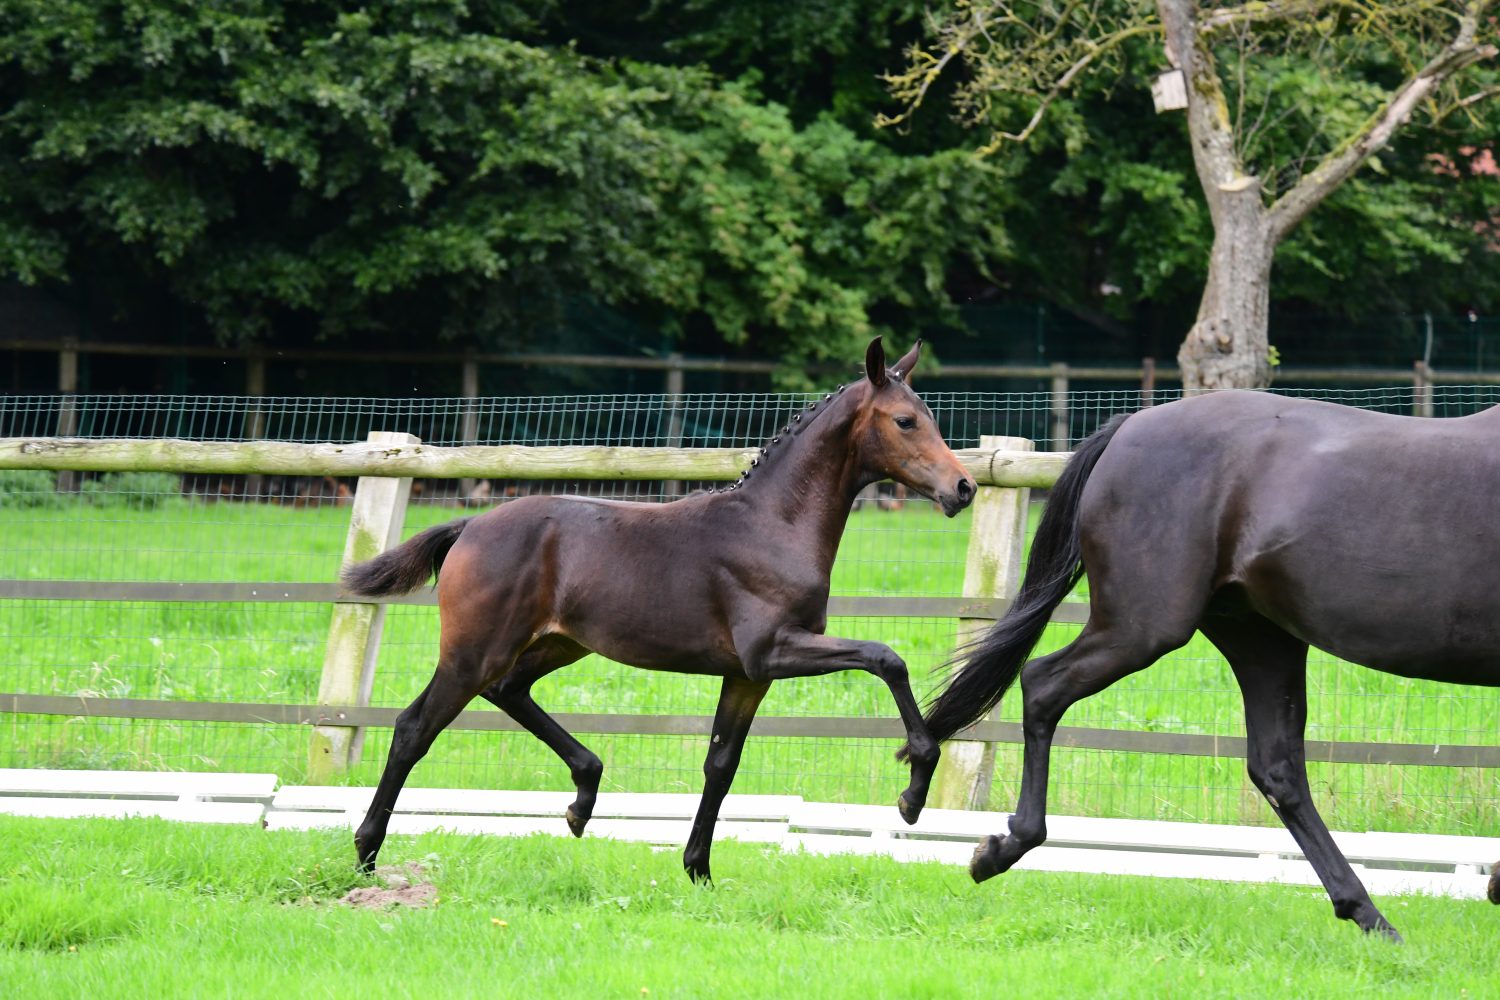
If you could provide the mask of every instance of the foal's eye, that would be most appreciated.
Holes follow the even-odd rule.
[[[904,430],[910,430],[915,428],[916,424],[916,420],[911,416],[905,415],[895,417],[895,422],[897,426]]]

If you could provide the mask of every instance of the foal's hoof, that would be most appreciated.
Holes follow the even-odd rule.
[[[586,815],[580,816],[571,805],[566,810],[565,818],[571,833],[578,838],[582,837],[590,816]]]
[[[712,879],[709,867],[705,864],[700,866],[692,864],[684,863],[684,869],[690,880],[696,885],[712,886]]]
[[[992,835],[987,837],[976,847],[969,866],[969,872],[974,882],[980,883],[1001,873],[998,857],[1001,842],[999,837]]]
[[[1492,867],[1487,892],[1489,901],[1493,904],[1500,905],[1500,862],[1498,862]]]
[[[909,825],[915,824],[918,820],[923,808],[923,804],[914,804],[908,793],[903,791],[898,799],[898,810],[902,819]]]

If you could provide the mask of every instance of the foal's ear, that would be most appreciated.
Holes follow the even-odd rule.
[[[867,349],[865,363],[867,378],[877,389],[884,386],[888,383],[888,378],[882,341],[881,337],[877,336],[872,340]]]
[[[910,351],[897,362],[892,368],[892,373],[909,384],[911,372],[918,362],[922,344],[922,340],[918,338]]]

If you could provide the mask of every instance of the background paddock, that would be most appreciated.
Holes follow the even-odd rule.
[[[259,472],[173,474],[71,471],[73,490],[58,491],[60,473],[2,470],[0,557],[0,686],[6,694],[0,766],[266,771],[293,782],[307,780],[310,719],[271,707],[316,705],[328,650],[333,580],[347,540],[354,479]],[[65,412],[80,437],[97,441],[172,437],[219,443],[362,441],[372,429],[410,433],[430,446],[745,449],[769,437],[806,395],[690,395],[535,399],[351,400],[176,397],[14,397],[0,402],[0,433],[12,438],[51,437]],[[1309,739],[1333,744],[1310,769],[1320,806],[1333,827],[1487,834],[1500,830],[1500,740],[1493,729],[1493,693],[1406,680],[1344,665],[1314,652]],[[1159,666],[1075,707],[1064,721],[1075,745],[1054,751],[1053,808],[1062,814],[1274,825],[1275,819],[1243,774],[1239,697],[1227,669],[1206,641],[1196,639]],[[834,573],[834,633],[889,642],[911,663],[919,694],[955,641],[971,518],[944,521],[926,501],[880,494],[855,512]],[[774,686],[746,750],[735,790],[850,803],[893,804],[906,775],[890,757],[900,740],[880,682],[851,674]],[[717,686],[707,680],[631,670],[592,657],[539,683],[536,696],[551,712],[590,717],[649,717],[634,733],[577,729],[604,760],[606,791],[699,791],[705,718],[712,713]],[[420,786],[565,789],[568,777],[550,752],[525,734],[493,729],[506,721],[475,705],[481,728],[446,731],[412,778]],[[387,604],[360,756],[339,781],[373,784],[390,732],[381,723],[412,698],[430,673],[438,622],[430,605]],[[418,478],[405,520],[405,533],[529,492],[583,492],[640,499],[670,499],[702,484],[689,478],[608,480],[587,469],[575,479]],[[926,394],[951,445],[972,449],[984,434],[1051,439],[1058,417],[1055,394],[933,393]],[[980,804],[1005,809],[1014,801],[1020,750],[1012,741],[1019,699],[1010,699],[984,735],[997,743],[994,782]],[[1078,440],[1108,415],[1140,406],[1140,392],[1071,392],[1065,404],[1068,441]],[[1455,416],[1500,398],[1493,388],[1437,387],[1433,412]],[[1413,392],[1402,389],[1317,395],[1410,413]],[[139,712],[180,718],[98,718],[81,698],[170,704]],[[259,706],[283,722],[229,722],[201,703]],[[1064,620],[1049,627],[1041,652],[1067,642],[1079,625]],[[714,459],[734,475],[734,456]]]

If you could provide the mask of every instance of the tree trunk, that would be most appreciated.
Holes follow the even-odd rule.
[[[1196,171],[1213,222],[1214,234],[1207,281],[1196,321],[1177,354],[1185,391],[1189,395],[1212,389],[1264,387],[1269,384],[1268,313],[1271,262],[1276,244],[1258,178],[1245,172],[1238,154],[1229,110],[1210,46],[1197,29],[1198,0],[1157,0],[1168,61],[1183,71],[1188,89],[1187,124]]]
[[[1196,322],[1187,334],[1177,355],[1186,395],[1222,388],[1263,388],[1270,384],[1271,374],[1268,335],[1268,314],[1271,268],[1275,248],[1257,182],[1235,192],[1220,191],[1209,270]]]

